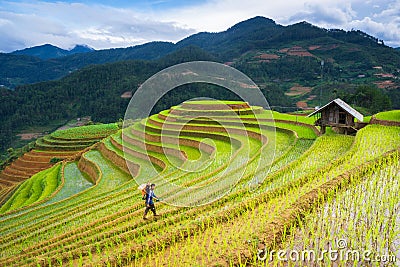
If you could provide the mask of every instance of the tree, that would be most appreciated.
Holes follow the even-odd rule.
[[[378,113],[378,112],[391,109],[392,105],[391,101],[389,97],[386,93],[379,89],[375,87],[367,86],[359,86],[354,94],[347,94],[346,100],[355,105],[367,108],[372,114]]]

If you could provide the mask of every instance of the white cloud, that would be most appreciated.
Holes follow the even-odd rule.
[[[343,3],[327,5],[326,3],[306,3],[303,10],[290,17],[289,20],[291,22],[303,20],[322,26],[330,28],[333,26],[346,24],[347,22],[352,20],[356,15],[354,11],[349,3]]]
[[[400,15],[400,1],[396,1],[392,3],[389,3],[388,7],[378,14],[376,14],[376,17],[383,19],[389,19],[394,17],[398,19],[399,19]]]
[[[214,32],[218,31],[222,31],[239,22],[255,16],[263,16],[268,17],[277,21],[281,21],[285,19],[287,15],[293,13],[303,6],[300,1],[290,1],[290,4],[285,1],[273,1],[251,0],[244,1],[242,0],[229,0],[217,1],[213,0],[203,4],[195,6],[176,9],[171,11],[168,10],[160,15],[162,19],[171,19],[175,21],[179,21],[199,31],[210,31]]]
[[[400,46],[400,1],[390,2],[386,1],[385,5],[383,4],[380,5],[380,11],[376,13],[371,12],[371,16],[366,16],[359,19],[356,19],[348,22],[348,26],[355,29],[359,29],[369,34],[384,40],[385,44],[396,47]]]
[[[400,47],[400,19],[397,17],[390,20],[384,21],[380,21],[375,18],[366,17],[361,20],[355,20],[349,23],[354,29],[359,29],[364,31],[371,35],[378,37],[380,39],[384,40],[385,44],[395,47]]]
[[[322,3],[306,4],[304,9],[293,16],[289,20],[290,22],[305,20],[316,25],[327,28],[339,28],[348,30],[353,29],[358,29],[385,41],[385,44],[390,45],[395,47],[400,46],[400,1],[395,2],[386,0],[366,3],[355,0],[343,3],[338,2]]]
[[[59,2],[55,3],[37,2],[35,3],[17,3],[13,4],[14,11],[0,11],[0,36],[7,36],[8,42],[0,42],[0,51],[10,51],[21,48],[46,43],[51,43],[63,48],[69,48],[76,44],[86,44],[97,49],[116,47],[126,47],[155,40],[176,41],[196,31],[192,29],[178,26],[177,22],[169,21],[160,21],[130,9],[125,9],[96,5],[89,5],[74,3],[70,4]]]

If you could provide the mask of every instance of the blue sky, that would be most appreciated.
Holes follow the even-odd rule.
[[[95,0],[85,1],[72,0],[66,1],[55,1],[43,0],[40,2],[55,3],[59,2],[70,3],[83,3],[89,5],[99,5],[116,7],[121,8],[136,8],[144,10],[147,9],[158,9],[179,7],[197,5],[205,2],[206,1],[185,0],[187,1],[177,0],[158,0],[154,1],[146,0],[141,1],[133,0],[132,1],[126,0],[122,0],[110,1],[106,0],[96,1]],[[5,6],[11,3],[34,3],[38,1],[16,0],[18,1],[13,0],[7,1],[0,1]]]
[[[239,22],[255,16],[263,16],[273,19],[279,24],[286,25],[305,20],[315,25],[326,28],[359,29],[384,40],[386,44],[395,47],[400,46],[400,0],[287,0],[283,1],[269,0],[223,0],[179,1],[175,0],[115,1],[84,1],[74,0],[64,1],[0,0],[0,52],[6,52],[47,43],[53,44],[66,49],[71,48],[76,44],[86,44],[96,49],[102,49],[114,47],[127,47],[155,40],[175,42],[199,31],[209,31],[213,32],[222,31]]]

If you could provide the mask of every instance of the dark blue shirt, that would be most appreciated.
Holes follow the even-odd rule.
[[[149,190],[146,197],[146,205],[150,205],[154,204],[153,199],[153,198],[157,198],[157,196],[155,195],[153,190]]]

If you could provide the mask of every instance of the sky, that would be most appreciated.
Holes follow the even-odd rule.
[[[394,47],[400,47],[400,0],[287,0],[283,1],[269,0],[188,0],[184,1],[170,0],[148,0],[82,1],[78,0],[66,1],[0,0],[0,52],[9,52],[20,49],[49,43],[65,49],[71,49],[77,44],[84,44],[96,49],[102,49],[132,46],[152,41],[169,41],[176,42],[192,34],[203,31],[212,32],[223,31],[241,21],[257,16],[263,16],[273,19],[277,24],[288,25],[302,21],[306,21],[320,27],[331,29],[335,28],[347,30],[356,29],[361,30],[380,39],[384,40],[385,44]]]

